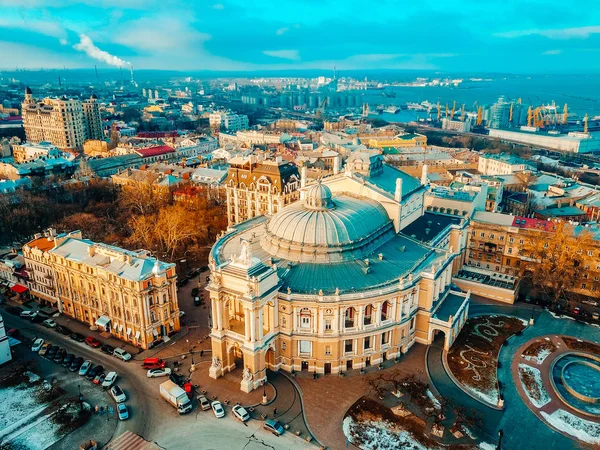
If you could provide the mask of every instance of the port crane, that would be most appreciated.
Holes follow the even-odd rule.
[[[438,99],[437,108],[437,121],[439,122],[441,119],[441,107],[440,102]]]
[[[584,127],[583,130],[584,133],[588,133],[588,122],[589,118],[587,113],[586,113],[583,120]]]
[[[328,102],[327,99],[328,98],[324,98],[317,109],[315,113],[316,117],[317,117],[321,118],[324,113],[325,107],[326,107]]]
[[[451,115],[450,117],[452,121],[454,118],[456,107],[456,101],[454,101],[453,104],[453,106],[451,110]]]

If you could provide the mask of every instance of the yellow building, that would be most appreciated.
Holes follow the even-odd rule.
[[[327,375],[363,368],[398,358],[416,343],[430,344],[437,334],[444,335],[443,345],[449,349],[468,316],[469,294],[453,291],[450,286],[456,258],[464,246],[465,222],[458,217],[456,233],[445,227],[445,238],[426,245],[400,231],[422,217],[424,188],[417,180],[392,167],[383,165],[380,156],[348,163],[346,170],[317,183],[300,189],[300,199],[269,217],[261,215],[231,228],[214,246],[210,256],[211,279],[207,289],[210,293],[213,320],[211,334],[213,360],[208,374],[215,379],[237,368],[241,369],[240,389],[247,392],[257,387],[266,379],[266,370],[303,371]]]
[[[419,134],[408,133],[395,136],[392,138],[385,136],[371,137],[367,142],[367,146],[370,148],[375,148],[379,149],[386,148],[402,148],[425,147],[427,144],[427,137]]]
[[[87,156],[92,157],[105,157],[112,156],[116,154],[115,150],[117,146],[116,142],[112,142],[104,140],[96,139],[89,139],[84,142],[83,146],[84,152]]]
[[[27,87],[25,93],[25,99],[22,105],[22,113],[23,123],[28,143],[38,143],[44,141],[48,142],[63,150],[81,150],[86,139],[102,139],[102,127],[98,104],[95,95],[83,102],[77,99],[59,98],[46,98],[41,101],[37,101],[33,98],[31,89]]]
[[[175,284],[176,276],[174,264],[162,262],[148,256],[147,251],[141,250],[135,252],[83,239],[80,231],[57,235],[51,230],[43,236],[39,235],[22,247],[29,278],[28,286],[32,295],[54,306],[64,314],[92,326],[96,326],[110,333],[115,337],[146,350],[160,342],[166,337],[180,329],[179,310]]]

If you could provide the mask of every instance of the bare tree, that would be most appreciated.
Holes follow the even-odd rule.
[[[551,232],[530,232],[524,241],[519,253],[523,262],[521,269],[521,276],[530,278],[534,286],[546,295],[555,305],[563,300],[567,300],[571,291],[579,286],[586,275],[588,268],[586,263],[588,250],[592,247],[594,242],[592,234],[589,230],[575,227],[567,223],[561,222],[555,222]]]

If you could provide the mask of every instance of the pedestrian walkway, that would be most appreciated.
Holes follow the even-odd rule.
[[[380,371],[375,368],[365,375],[340,378],[336,375],[321,376],[316,379],[309,377],[297,377],[297,381],[301,389],[307,420],[311,430],[319,441],[332,449],[342,449],[346,447],[346,438],[342,430],[342,421],[348,409],[362,396],[370,390],[367,380],[385,373],[389,375],[398,373],[402,376],[415,375],[425,377],[425,355],[426,345],[415,344],[397,363],[386,369]]]

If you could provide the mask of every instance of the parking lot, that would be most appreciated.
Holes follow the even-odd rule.
[[[126,403],[131,417],[121,422],[114,415],[94,415],[90,423],[55,444],[52,448],[75,448],[86,439],[95,439],[104,444],[111,438],[127,430],[135,432],[167,449],[186,448],[198,448],[198,443],[205,443],[200,448],[213,449],[240,448],[247,444],[246,450],[261,449],[266,445],[276,448],[299,449],[315,447],[290,433],[278,437],[264,430],[262,421],[252,419],[244,424],[234,416],[231,410],[233,405],[224,405],[225,418],[216,418],[211,410],[202,411],[194,397],[192,413],[181,415],[159,395],[159,385],[169,378],[148,378],[147,373],[136,360],[124,361],[102,351],[102,346],[92,347],[79,337],[62,334],[60,329],[46,327],[40,323],[34,323],[16,315],[3,313],[7,329],[17,328],[23,337],[30,339],[37,337],[53,344],[78,357],[91,361],[94,366],[99,364],[103,366],[103,372],[116,371],[118,375],[117,383],[127,395]],[[70,386],[70,393],[76,395],[80,386],[85,401],[94,406],[108,405],[116,408],[115,402],[102,387],[96,385],[64,367],[34,353],[24,343],[15,351],[39,362],[40,375],[44,377],[56,376]],[[209,385],[200,388],[211,390]]]

